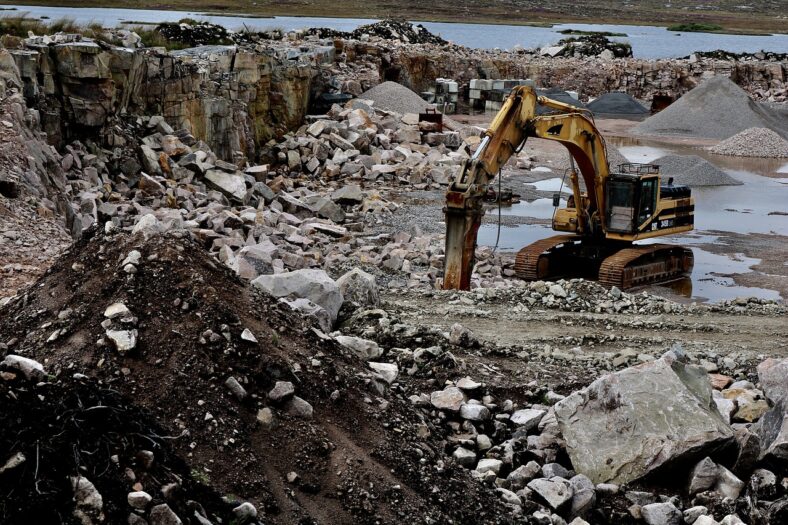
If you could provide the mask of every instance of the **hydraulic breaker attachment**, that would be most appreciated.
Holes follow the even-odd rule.
[[[451,198],[451,192],[447,197],[447,206],[444,210],[446,226],[444,274],[443,289],[450,289],[469,290],[471,275],[473,270],[477,236],[484,210],[481,206],[471,207],[454,207],[448,202]]]

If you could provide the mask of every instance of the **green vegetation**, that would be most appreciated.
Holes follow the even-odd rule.
[[[207,473],[201,470],[193,468],[190,473],[193,479],[206,486],[210,485],[210,479]]]
[[[188,43],[175,40],[171,40],[167,38],[156,28],[137,26],[129,29],[139,35],[142,43],[146,47],[163,47],[169,50],[179,50],[191,47]]]
[[[629,36],[625,33],[616,32],[600,31],[587,31],[575,29],[570,28],[558,31],[560,34],[571,35],[599,36],[610,37],[626,37]]]
[[[102,24],[94,22],[84,25],[77,24],[73,19],[65,17],[50,22],[46,22],[42,20],[28,17],[24,13],[20,16],[0,16],[0,34],[5,34],[21,38],[27,37],[30,31],[36,35],[51,35],[59,32],[80,34],[88,38],[113,44],[119,44],[106,37]]]
[[[710,23],[697,23],[694,22],[690,23],[675,24],[668,27],[666,30],[678,32],[720,32],[724,30],[722,26]]]

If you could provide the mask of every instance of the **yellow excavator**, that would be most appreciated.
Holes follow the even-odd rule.
[[[605,286],[626,289],[641,285],[674,280],[688,276],[693,266],[692,251],[683,247],[663,244],[634,245],[633,241],[691,231],[694,224],[694,200],[688,187],[661,183],[658,166],[645,164],[622,164],[613,169],[609,166],[605,143],[589,111],[538,95],[531,86],[519,86],[513,89],[470,160],[466,161],[448,188],[445,207],[446,229],[443,289],[467,290],[470,286],[478,231],[484,211],[483,201],[492,180],[512,155],[520,151],[529,137],[558,141],[566,147],[570,155],[571,165],[569,176],[572,193],[565,207],[555,210],[552,225],[554,230],[566,233],[535,242],[516,253],[515,275],[527,280],[581,277],[599,280]],[[581,188],[578,168],[585,188]]]

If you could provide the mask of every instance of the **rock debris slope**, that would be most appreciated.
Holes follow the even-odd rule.
[[[472,483],[464,469],[446,463],[428,418],[411,405],[393,376],[366,365],[348,349],[315,332],[282,302],[248,288],[192,241],[177,233],[159,235],[97,234],[84,238],[64,255],[41,282],[2,310],[2,353],[27,356],[46,364],[45,384],[38,387],[21,383],[21,373],[1,376],[6,408],[17,388],[31,389],[52,401],[34,410],[71,410],[75,395],[85,395],[85,406],[104,404],[127,423],[110,436],[98,422],[81,446],[102,442],[100,458],[80,460],[80,452],[63,456],[58,465],[42,469],[40,475],[83,469],[82,473],[104,497],[103,511],[112,523],[125,523],[129,514],[143,516],[158,525],[153,512],[157,504],[169,504],[184,522],[197,523],[181,496],[199,501],[211,523],[228,522],[242,502],[250,502],[264,523],[295,523],[310,519],[320,523],[399,523],[426,516],[438,522],[510,522],[505,509],[492,492]],[[9,457],[18,452],[29,459],[15,477],[0,476],[1,483],[22,482],[30,498],[23,509],[0,505],[0,521],[10,524],[40,522],[45,511],[71,515],[71,491],[64,478],[46,478],[45,487],[52,487],[56,510],[41,509],[43,498],[34,491],[35,440],[18,441],[38,427],[29,419],[0,428],[0,443],[9,443]],[[37,438],[49,458],[70,437],[47,433]],[[126,503],[126,492],[146,491],[154,500],[139,507]],[[86,417],[101,417],[75,409],[73,426]],[[164,477],[156,473],[170,465],[179,467]],[[166,428],[157,429],[148,417],[147,413]],[[14,415],[4,407],[2,416],[11,420]],[[111,336],[123,333],[123,344]],[[12,360],[3,367],[11,373]],[[131,436],[137,431],[150,438]]]

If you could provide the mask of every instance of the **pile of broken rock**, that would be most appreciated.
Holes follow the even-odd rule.
[[[174,130],[160,117],[143,118],[138,121],[144,135],[135,151],[125,155],[76,142],[71,144],[61,162],[70,186],[75,215],[82,231],[97,223],[109,229],[128,228],[148,234],[173,229],[186,229],[240,276],[250,280],[264,274],[319,267],[336,269],[335,276],[358,264],[406,274],[411,284],[432,287],[439,273],[443,248],[439,236],[422,234],[374,235],[372,229],[383,214],[389,214],[399,206],[384,197],[385,191],[404,185],[416,189],[439,188],[447,184],[469,152],[459,132],[436,130],[413,113],[402,115],[373,108],[373,103],[356,101],[349,108],[333,107],[330,113],[269,144],[264,154],[269,164],[249,166],[242,157],[236,165],[219,159],[206,144],[184,130]]]
[[[446,446],[454,462],[470,469],[477,480],[493,489],[518,514],[531,515],[529,523],[562,524],[645,522],[650,525],[702,525],[756,523],[784,523],[788,513],[788,402],[785,378],[788,374],[788,359],[764,361],[758,368],[761,390],[748,381],[735,382],[724,376],[709,376],[703,368],[692,364],[680,347],[675,347],[659,359],[601,377],[586,388],[566,397],[549,392],[541,403],[518,406],[510,400],[499,400],[485,391],[484,385],[466,377],[433,393],[411,396],[411,401],[446,428]],[[676,484],[676,476],[685,476],[683,483]]]

